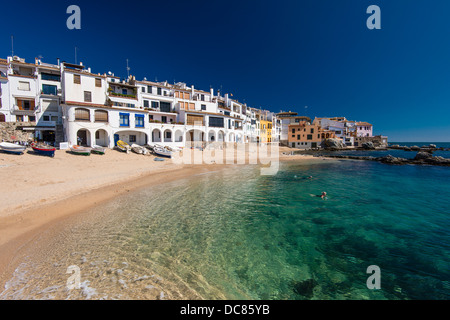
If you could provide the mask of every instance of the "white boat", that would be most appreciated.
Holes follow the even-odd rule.
[[[136,144],[132,144],[131,146],[131,150],[136,153],[139,154],[144,154],[144,155],[148,154],[148,150],[144,147]]]
[[[106,154],[105,153],[106,148],[98,145],[94,145],[92,148],[91,152],[94,153],[102,155]]]
[[[70,147],[71,152],[75,154],[82,155],[90,156],[92,148],[88,147],[83,147],[78,145],[74,145]]]
[[[5,142],[1,142],[0,145],[0,150],[1,150],[8,153],[19,154],[23,154],[26,149],[26,146]]]
[[[164,148],[160,147],[154,147],[153,150],[154,153],[159,156],[170,158],[172,157],[172,154],[173,152]]]

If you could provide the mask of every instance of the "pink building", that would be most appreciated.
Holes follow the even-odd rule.
[[[370,123],[364,122],[358,122],[356,123],[357,131],[357,137],[372,137],[373,135],[373,127]]]

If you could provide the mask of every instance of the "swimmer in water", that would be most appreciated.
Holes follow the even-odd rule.
[[[317,197],[321,197],[322,199],[326,199],[327,197],[327,193],[326,192],[322,192],[322,194],[321,195],[317,195]]]

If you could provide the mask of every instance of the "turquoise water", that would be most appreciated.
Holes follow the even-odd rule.
[[[307,163],[283,162],[276,176],[261,176],[255,166],[242,166],[150,188],[121,197],[81,216],[56,237],[52,236],[56,245],[38,250],[46,258],[39,262],[30,254],[28,261],[20,266],[0,297],[4,299],[30,298],[35,299],[137,299],[156,298],[184,299],[450,299],[450,169],[443,167],[413,166],[391,166],[373,162],[326,160],[317,160]],[[65,290],[66,269],[70,265],[80,265],[82,290]],[[366,268],[375,264],[381,269],[381,290],[368,290]],[[316,196],[325,190],[329,196],[325,201]],[[311,174],[312,180],[304,179]]]

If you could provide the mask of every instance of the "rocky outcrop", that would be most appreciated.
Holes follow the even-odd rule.
[[[396,165],[403,165],[407,164],[424,165],[449,166],[450,166],[450,159],[444,158],[440,156],[434,156],[430,153],[426,152],[418,152],[416,156],[412,159],[407,159],[393,156],[389,155],[382,157],[360,156],[355,156],[335,155],[337,156],[330,155],[326,155],[326,157],[346,159],[361,160],[376,161],[387,164]]]
[[[346,148],[346,146],[343,142],[342,140],[333,138],[328,138],[330,139],[326,139],[321,143],[321,147],[328,150],[338,150]]]
[[[369,150],[374,150],[375,148],[374,144],[373,143],[373,142],[368,141],[370,142],[365,142],[360,146],[364,149]]]

